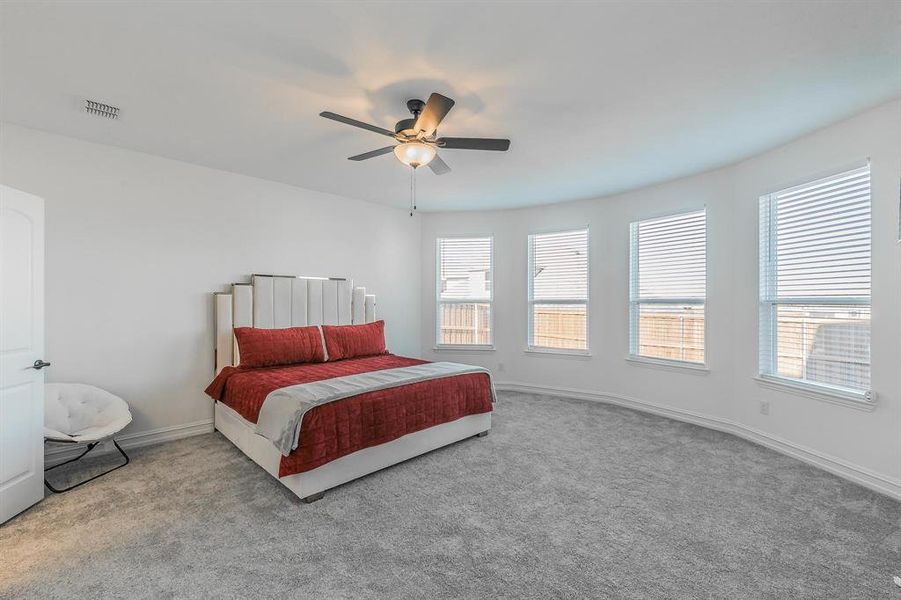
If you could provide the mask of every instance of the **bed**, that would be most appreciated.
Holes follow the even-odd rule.
[[[250,458],[305,502],[318,501],[326,490],[438,448],[469,438],[487,435],[490,428],[494,393],[489,372],[474,366],[436,363],[398,356],[381,349],[358,356],[349,351],[328,356],[327,347],[334,348],[333,335],[376,328],[375,297],[348,280],[265,275],[253,275],[249,283],[232,284],[230,292],[215,294],[216,350],[216,376],[206,391],[215,401],[215,428]],[[323,332],[322,343],[324,354],[317,361],[274,365],[242,363],[236,332],[279,334],[291,330],[311,330]],[[282,438],[272,434],[273,424],[284,424]],[[295,419],[296,430],[292,431],[286,414]],[[339,383],[346,388],[336,394]]]

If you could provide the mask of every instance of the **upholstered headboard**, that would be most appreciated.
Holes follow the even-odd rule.
[[[223,367],[240,363],[233,331],[235,327],[280,328],[311,325],[334,325],[364,323],[375,321],[375,295],[367,294],[365,287],[354,287],[352,281],[344,278],[326,278],[254,274],[249,283],[232,283],[230,292],[214,294],[214,303],[216,336],[215,343],[215,373],[219,372]]]

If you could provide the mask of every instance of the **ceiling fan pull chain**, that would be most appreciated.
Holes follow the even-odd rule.
[[[415,179],[416,167],[411,167],[411,173],[410,196],[410,216],[412,217],[417,208],[415,194]]]

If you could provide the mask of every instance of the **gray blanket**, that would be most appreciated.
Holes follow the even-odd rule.
[[[481,367],[448,362],[436,362],[418,365],[363,373],[285,387],[271,392],[265,399],[260,411],[256,426],[256,432],[272,441],[283,455],[287,456],[298,446],[302,419],[306,412],[317,406],[363,393],[396,387],[428,380],[473,373],[487,373],[491,377],[489,371]],[[492,401],[497,400],[492,380],[491,387]]]

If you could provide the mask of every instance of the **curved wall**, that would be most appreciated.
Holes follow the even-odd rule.
[[[901,101],[895,101],[728,168],[612,197],[519,210],[425,214],[422,227],[422,350],[427,359],[471,362],[491,368],[500,387],[563,394],[628,405],[738,434],[790,454],[901,499],[901,246],[899,242],[899,182],[901,178]],[[758,196],[851,166],[867,158],[871,159],[873,212],[872,367],[876,406],[871,411],[762,385],[755,378],[757,367]],[[626,361],[628,346],[628,223],[641,218],[707,206],[708,244],[707,372],[653,367]],[[536,230],[586,226],[590,227],[590,358],[526,353],[527,234]],[[495,351],[435,351],[435,238],[445,234],[486,234],[494,234],[495,294]],[[760,414],[760,401],[770,401],[769,415]]]

